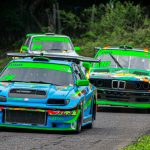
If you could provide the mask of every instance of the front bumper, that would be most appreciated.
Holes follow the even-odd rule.
[[[32,108],[28,108],[10,107],[5,107],[1,106],[0,109],[0,127],[9,127],[18,128],[31,129],[46,130],[63,131],[76,130],[77,123],[76,125],[76,123],[78,118],[80,114],[80,110],[79,109],[73,110],[49,110]],[[37,118],[37,120],[42,116],[37,116],[38,112],[40,114],[44,114],[42,119],[44,119],[44,121],[39,121],[39,122],[34,120]]]
[[[103,106],[107,105],[108,106],[120,106],[134,108],[141,108],[146,109],[150,108],[150,102],[149,104],[145,103],[139,103],[127,102],[123,102],[119,101],[117,102],[106,100],[99,99],[101,100],[98,99],[96,103],[98,105]]]
[[[97,95],[97,99],[96,103],[99,105],[103,105],[118,106],[130,107],[139,108],[150,108],[150,92],[146,92],[142,91],[139,92],[135,91],[131,91],[115,90],[103,89],[99,89]]]

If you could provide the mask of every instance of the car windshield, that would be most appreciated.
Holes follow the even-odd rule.
[[[0,77],[0,81],[17,82],[41,83],[52,84],[60,86],[69,86],[73,85],[73,81],[72,72],[70,66],[58,64],[39,63],[37,62],[13,62],[11,63],[10,63],[1,75]]]
[[[73,51],[72,43],[71,42],[69,38],[59,37],[47,37],[49,36],[45,37],[40,36],[36,37],[33,37],[30,45],[30,50],[33,51],[41,51],[54,52],[58,51],[56,52],[61,52],[65,50],[69,51]]]
[[[136,69],[146,70],[150,70],[150,59],[142,57],[134,56],[127,56],[117,55],[113,55],[113,57],[112,59],[112,56],[109,54],[105,54],[98,57],[101,58],[100,66],[102,67],[115,68],[120,68],[121,65],[123,68]],[[115,60],[113,59],[114,58],[115,58]]]

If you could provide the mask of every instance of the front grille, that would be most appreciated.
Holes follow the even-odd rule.
[[[5,113],[5,123],[9,123],[18,124],[16,123],[25,124],[40,125],[45,125],[46,117],[46,112],[41,112],[31,111],[27,111],[11,110],[7,110],[6,108]]]
[[[130,81],[116,80],[117,79],[113,80],[115,79],[111,80],[113,79],[105,79],[91,78],[90,81],[92,84],[98,88],[111,89],[118,89],[133,90],[150,90],[150,84],[148,82],[140,81],[132,81],[128,80]]]
[[[22,98],[41,98],[39,99],[43,98],[46,98],[46,91],[41,90],[37,90],[25,89],[11,89],[9,92],[9,97]]]
[[[110,95],[106,96],[106,98],[113,99],[123,99],[121,98],[129,100],[131,98],[129,97],[124,97],[116,95],[117,96],[112,95],[108,96]]]
[[[139,102],[150,102],[150,99],[148,98],[136,98],[136,101]]]
[[[132,102],[138,102],[142,103],[146,102],[150,102],[150,94],[149,92],[143,93],[144,92],[140,93],[127,91],[115,90],[97,90],[98,95],[98,99],[103,99],[113,101]]]
[[[112,80],[110,79],[98,79],[90,78],[90,84],[91,82],[94,86],[99,87],[107,88],[111,88],[112,84]]]

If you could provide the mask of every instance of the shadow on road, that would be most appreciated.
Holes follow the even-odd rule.
[[[40,134],[57,134],[61,135],[59,134],[64,135],[77,135],[81,133],[77,133],[73,131],[56,131],[42,130],[28,129],[23,129],[19,128],[21,129],[17,128],[8,128],[2,127],[0,130],[1,131],[6,132],[23,133],[23,134],[26,133],[32,133],[37,134],[35,133]],[[82,129],[82,133],[86,132],[87,130],[91,130],[86,127],[83,127]]]
[[[97,109],[97,112],[107,112],[111,113],[109,112],[114,113],[136,113],[145,114],[149,114],[150,113],[150,109],[143,109],[135,108],[121,107],[113,107],[115,106],[111,107],[100,107],[100,105]]]

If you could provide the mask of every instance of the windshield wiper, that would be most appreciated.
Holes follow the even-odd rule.
[[[26,81],[29,83],[35,83],[46,84],[50,84],[58,86],[62,86],[60,85],[48,82],[40,81]]]
[[[121,68],[123,68],[117,60],[112,54],[109,54],[116,64]]]
[[[58,86],[63,86],[61,85],[48,82],[40,81],[25,81],[11,80],[4,80],[0,81],[1,82],[18,82],[31,83],[37,83],[46,84],[50,84]]]
[[[49,50],[56,50],[63,51],[63,49],[57,49],[51,48],[53,49],[46,49],[46,51]]]
[[[1,80],[0,82],[25,82],[27,81],[23,81],[13,80]]]

